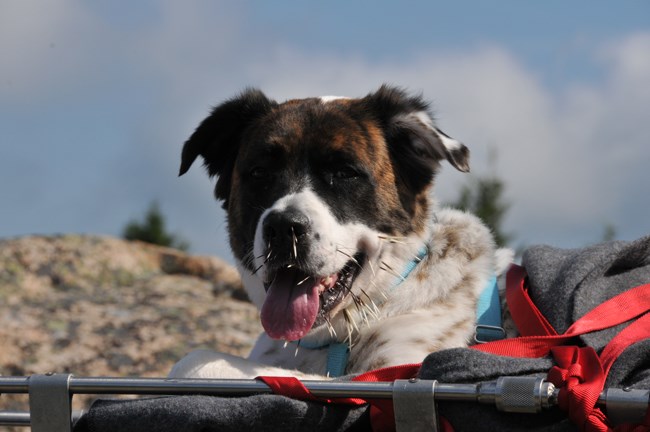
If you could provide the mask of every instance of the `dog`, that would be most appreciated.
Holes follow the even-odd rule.
[[[264,333],[259,337],[248,359],[202,350],[190,353],[173,367],[170,377],[249,378],[262,375],[293,376],[316,379],[328,376],[351,374],[401,364],[421,362],[427,354],[442,349],[468,346],[475,332],[477,299],[491,276],[502,273],[508,258],[499,258],[490,230],[474,215],[455,210],[438,208],[430,193],[436,174],[444,160],[461,172],[469,172],[469,149],[437,128],[423,97],[386,84],[362,98],[328,97],[300,99],[278,103],[256,89],[248,89],[213,109],[184,144],[179,175],[184,175],[200,155],[210,177],[216,177],[215,196],[226,209],[230,244],[250,300],[259,308]],[[331,365],[333,356],[344,357],[343,364]]]

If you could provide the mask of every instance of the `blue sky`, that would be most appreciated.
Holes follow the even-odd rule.
[[[439,126],[471,148],[473,173],[482,174],[495,170],[507,182],[507,198],[512,204],[504,228],[516,235],[515,245],[541,243],[574,248],[599,240],[606,224],[614,224],[620,239],[633,239],[649,233],[650,205],[647,190],[650,161],[650,3],[645,1],[447,2],[417,1],[332,1],[328,2],[264,1],[40,1],[0,0],[0,237],[76,232],[118,235],[127,221],[141,215],[155,198],[160,204],[171,228],[189,240],[195,253],[214,254],[229,259],[223,213],[212,197],[212,184],[198,165],[184,177],[176,178],[182,144],[211,107],[252,84],[278,99],[330,94],[360,97],[385,82],[401,85],[432,100]],[[435,190],[440,200],[453,200],[467,178],[445,166]],[[496,169],[488,164],[491,148],[498,154]]]

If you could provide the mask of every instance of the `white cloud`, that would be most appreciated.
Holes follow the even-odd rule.
[[[206,233],[222,229],[221,214],[212,202],[209,183],[196,166],[190,176],[173,183],[182,142],[208,111],[209,106],[239,92],[246,84],[259,86],[275,99],[329,94],[362,96],[384,82],[405,86],[433,101],[440,127],[472,149],[474,171],[486,172],[488,147],[497,147],[499,174],[506,180],[511,207],[508,230],[517,232],[520,241],[579,245],[597,237],[604,222],[612,221],[626,237],[640,236],[646,228],[629,214],[650,214],[648,199],[633,199],[650,163],[650,132],[646,125],[650,102],[650,34],[642,32],[607,44],[598,53],[603,78],[591,83],[570,83],[559,90],[546,88],[535,72],[501,46],[487,45],[461,52],[425,52],[420,57],[398,62],[371,61],[361,55],[345,55],[313,49],[308,51],[258,35],[247,34],[245,9],[226,9],[222,3],[210,3],[210,14],[195,3],[161,2],[155,18],[140,27],[122,29],[91,10],[89,6],[71,1],[43,2],[5,2],[0,17],[0,57],[4,66],[0,74],[0,103],[46,101],[51,93],[69,100],[112,90],[111,80],[124,80],[122,104],[134,104],[129,88],[148,88],[136,97],[151,98],[128,124],[115,124],[133,135],[132,142],[116,143],[113,162],[96,170],[107,191],[119,181],[130,197],[123,202],[122,218],[132,202],[144,209],[151,198],[158,198],[180,223],[176,224],[203,252],[209,248]],[[451,199],[464,177],[446,166],[438,185],[439,197]],[[135,158],[138,175],[115,176],[115,170],[122,166],[120,158]],[[113,104],[96,113],[110,121],[110,112],[123,109]],[[215,235],[214,244],[225,244],[224,233]],[[104,211],[100,193],[95,208]]]
[[[485,46],[472,52],[438,56],[428,55],[404,64],[372,64],[360,58],[349,58],[301,52],[285,47],[267,55],[252,71],[264,70],[264,74],[248,72],[252,79],[260,81],[269,94],[280,98],[324,94],[362,95],[386,81],[405,85],[434,100],[441,127],[468,144],[473,151],[475,169],[486,171],[487,147],[495,146],[499,154],[499,173],[506,181],[513,206],[508,221],[523,240],[544,241],[544,237],[574,245],[597,239],[604,223],[610,221],[622,228],[621,233],[630,236],[643,234],[644,227],[632,227],[619,210],[639,174],[645,171],[640,161],[648,162],[650,151],[645,118],[650,106],[650,75],[647,71],[648,35],[636,35],[603,48],[607,55],[603,64],[605,80],[596,84],[568,84],[565,89],[552,92],[529,70],[508,52],[499,47]],[[441,185],[443,197],[449,199],[455,194],[448,191],[458,185],[461,176],[445,173]],[[648,204],[638,203],[640,211],[648,213]]]
[[[650,107],[650,74],[648,69],[649,35],[634,35],[603,48],[604,81],[590,84],[570,83],[561,90],[552,91],[544,86],[537,76],[504,49],[493,46],[485,46],[472,52],[438,56],[430,55],[402,64],[374,64],[361,58],[344,58],[331,54],[301,52],[291,47],[281,47],[267,53],[248,65],[246,76],[251,82],[258,83],[271,96],[280,99],[321,94],[363,95],[384,81],[404,85],[433,99],[441,127],[468,144],[474,152],[474,166],[479,173],[486,170],[488,147],[497,147],[499,173],[507,182],[508,196],[513,204],[508,221],[521,240],[529,242],[555,242],[575,246],[597,240],[605,223],[611,222],[618,226],[620,234],[629,238],[644,234],[645,229],[626,217],[622,208],[631,204],[626,199],[649,163],[650,148],[645,118]],[[442,197],[450,200],[462,178],[447,169],[440,184]],[[635,203],[638,212],[649,213],[649,203]]]

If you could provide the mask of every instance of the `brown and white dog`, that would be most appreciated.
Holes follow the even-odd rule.
[[[323,97],[275,102],[252,88],[216,107],[184,144],[180,175],[201,155],[210,176],[217,176],[215,195],[227,212],[230,243],[250,299],[259,309],[264,330],[247,360],[206,350],[192,352],[173,367],[171,377],[251,378],[260,375],[295,375],[298,370],[303,377],[328,376],[328,346],[350,347],[348,360],[339,372],[349,374],[399,364],[421,362],[428,353],[446,348],[467,346],[474,334],[477,298],[491,276],[502,271],[508,256],[499,265],[491,233],[474,215],[448,209],[435,209],[429,192],[441,161],[446,160],[459,171],[468,172],[469,149],[437,128],[423,99],[386,85],[362,98]]]

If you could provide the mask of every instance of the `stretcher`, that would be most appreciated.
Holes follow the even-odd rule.
[[[431,380],[412,379],[389,382],[304,381],[303,385],[316,397],[332,399],[336,398],[383,399],[392,400],[395,416],[395,427],[397,431],[435,431],[440,430],[436,406],[439,401],[468,402],[489,405],[502,412],[538,414],[557,405],[559,390],[551,383],[542,378],[512,376],[474,384],[446,384]],[[49,374],[24,377],[0,377],[0,393],[29,394],[29,412],[0,411],[0,426],[31,426],[32,432],[72,432],[72,425],[85,413],[71,410],[71,401],[74,394],[180,395],[184,394],[241,397],[256,394],[272,394],[272,388],[261,380],[233,380],[79,377],[68,374]],[[641,422],[646,414],[650,400],[650,390],[608,388],[600,393],[597,404],[605,409],[609,418],[616,424]]]
[[[0,412],[0,425],[31,426],[33,432],[71,432],[122,430],[120,423],[138,415],[154,412],[147,421],[154,421],[175,399],[177,408],[185,408],[185,394],[220,401],[221,414],[229,415],[243,404],[250,410],[266,409],[253,430],[272,430],[282,407],[277,401],[302,401],[308,404],[294,411],[290,430],[316,430],[305,426],[304,417],[324,416],[330,408],[343,416],[349,411],[363,414],[350,424],[338,420],[327,425],[355,425],[354,430],[397,431],[505,430],[650,432],[650,261],[650,240],[649,236],[633,242],[613,242],[579,250],[558,250],[546,247],[535,248],[523,257],[524,267],[512,266],[507,277],[506,299],[520,337],[493,341],[464,348],[443,350],[431,354],[420,364],[396,366],[329,381],[300,381],[295,378],[262,377],[252,380],[228,380],[76,377],[70,374],[50,374],[25,377],[0,377],[0,394],[16,393],[29,395],[29,412]],[[104,417],[105,427],[77,428],[94,413],[95,403],[87,413],[71,412],[71,398],[77,394],[115,395],[120,394],[141,395],[140,399],[123,401],[121,418]],[[186,431],[243,430],[236,422],[229,428],[207,428],[202,424]],[[131,410],[131,403],[140,406],[138,401],[145,401],[144,410]],[[145,422],[142,427],[123,430],[143,432],[148,430]],[[193,416],[193,406],[180,416]]]

